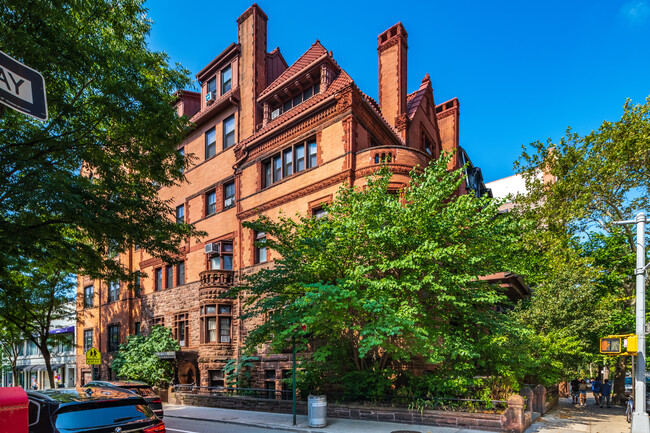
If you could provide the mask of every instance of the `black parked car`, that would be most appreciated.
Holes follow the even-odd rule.
[[[163,418],[163,410],[161,398],[157,395],[149,385],[143,382],[137,381],[104,381],[94,380],[85,385],[85,387],[104,387],[119,388],[127,390],[143,397],[149,406],[157,416],[161,419]]]
[[[29,433],[134,433],[166,433],[164,423],[156,417],[143,398],[132,393],[117,389],[101,388],[85,388],[58,390],[28,391],[29,407]]]

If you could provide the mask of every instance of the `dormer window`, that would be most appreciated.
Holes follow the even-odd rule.
[[[320,87],[319,83],[315,83],[314,85],[307,88],[302,91],[292,92],[291,98],[280,105],[272,108],[271,113],[271,120],[286,112],[315,95],[319,93]]]
[[[225,94],[226,93],[231,90],[232,84],[232,73],[231,66],[229,65],[221,71],[221,95]]]

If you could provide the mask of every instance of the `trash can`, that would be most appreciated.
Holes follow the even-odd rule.
[[[308,415],[309,427],[325,427],[327,424],[327,407],[326,396],[322,395],[318,396],[308,395]]]

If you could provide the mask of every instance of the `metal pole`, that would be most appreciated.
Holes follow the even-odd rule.
[[[292,399],[293,399],[292,406],[293,421],[293,425],[296,425],[296,341],[294,336],[293,339],[293,343],[292,366],[292,380],[293,384]]]
[[[635,270],[636,278],[636,332],[638,340],[638,350],[635,381],[634,408],[632,419],[631,433],[650,433],[650,419],[646,411],[646,367],[645,322],[645,228],[646,216],[644,212],[639,212],[636,217],[637,233],[637,239],[636,243],[637,251],[637,265]]]

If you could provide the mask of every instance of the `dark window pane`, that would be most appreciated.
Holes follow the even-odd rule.
[[[181,157],[185,158],[185,151],[184,147],[181,147],[178,151],[178,152]],[[184,167],[180,170],[183,172],[185,171],[185,166],[182,166]]]
[[[280,155],[278,155],[273,158],[273,182],[276,182],[280,180],[282,176],[281,160]]]
[[[207,83],[207,92],[215,92],[216,90],[216,77],[212,77]]]
[[[312,97],[313,91],[313,87],[310,87],[304,91],[303,94],[303,100],[306,100]]]
[[[222,95],[231,90],[231,83],[232,75],[231,66],[227,66],[229,67],[224,68],[221,73],[221,93]]]
[[[224,208],[228,208],[235,205],[235,186],[234,182],[230,182],[224,185]]]
[[[299,145],[295,147],[295,172],[299,172],[304,170],[305,168],[305,152],[304,145]]]
[[[85,308],[89,308],[93,307],[94,303],[94,288],[92,285],[84,288],[84,306]]]
[[[307,154],[308,152],[307,160],[308,168],[314,167],[317,166],[317,145],[315,141],[313,142],[309,142],[307,145]]]
[[[225,149],[235,144],[235,120],[233,114],[224,120],[223,125],[223,148]]]
[[[208,159],[216,154],[216,131],[214,127],[205,133],[205,159]]]
[[[220,342],[223,343],[230,343],[230,328],[231,318],[229,317],[219,317],[220,338]]]
[[[273,183],[272,176],[272,163],[269,161],[264,164],[264,187],[268,187],[269,186]]]
[[[177,285],[181,285],[185,284],[185,264],[186,263],[182,262],[177,266]]]
[[[177,223],[181,223],[185,222],[184,211],[184,205],[181,205],[176,208],[176,221]]]
[[[232,270],[233,268],[233,260],[232,256],[228,255],[224,255],[223,257],[224,265],[223,269],[228,270]]]
[[[319,93],[320,89],[319,83],[315,83],[313,87],[313,94],[315,95]]]
[[[208,192],[206,196],[206,216],[209,215],[216,213],[216,191],[212,191]]]
[[[171,265],[167,265],[165,271],[166,269],[166,288],[170,288],[173,287],[173,268]]]
[[[293,106],[295,106],[301,103],[302,101],[302,93],[299,94],[293,97],[293,101],[292,102]]]
[[[158,291],[162,289],[162,269],[158,267],[155,271],[154,290]]]
[[[293,174],[293,162],[292,149],[290,148],[283,152],[283,161],[284,175],[285,177],[290,175]]]
[[[288,100],[290,101],[286,101],[283,105],[283,112],[289,111],[292,107],[292,100]]]
[[[223,243],[222,251],[225,252],[233,252],[233,247],[232,243],[228,243]]]

